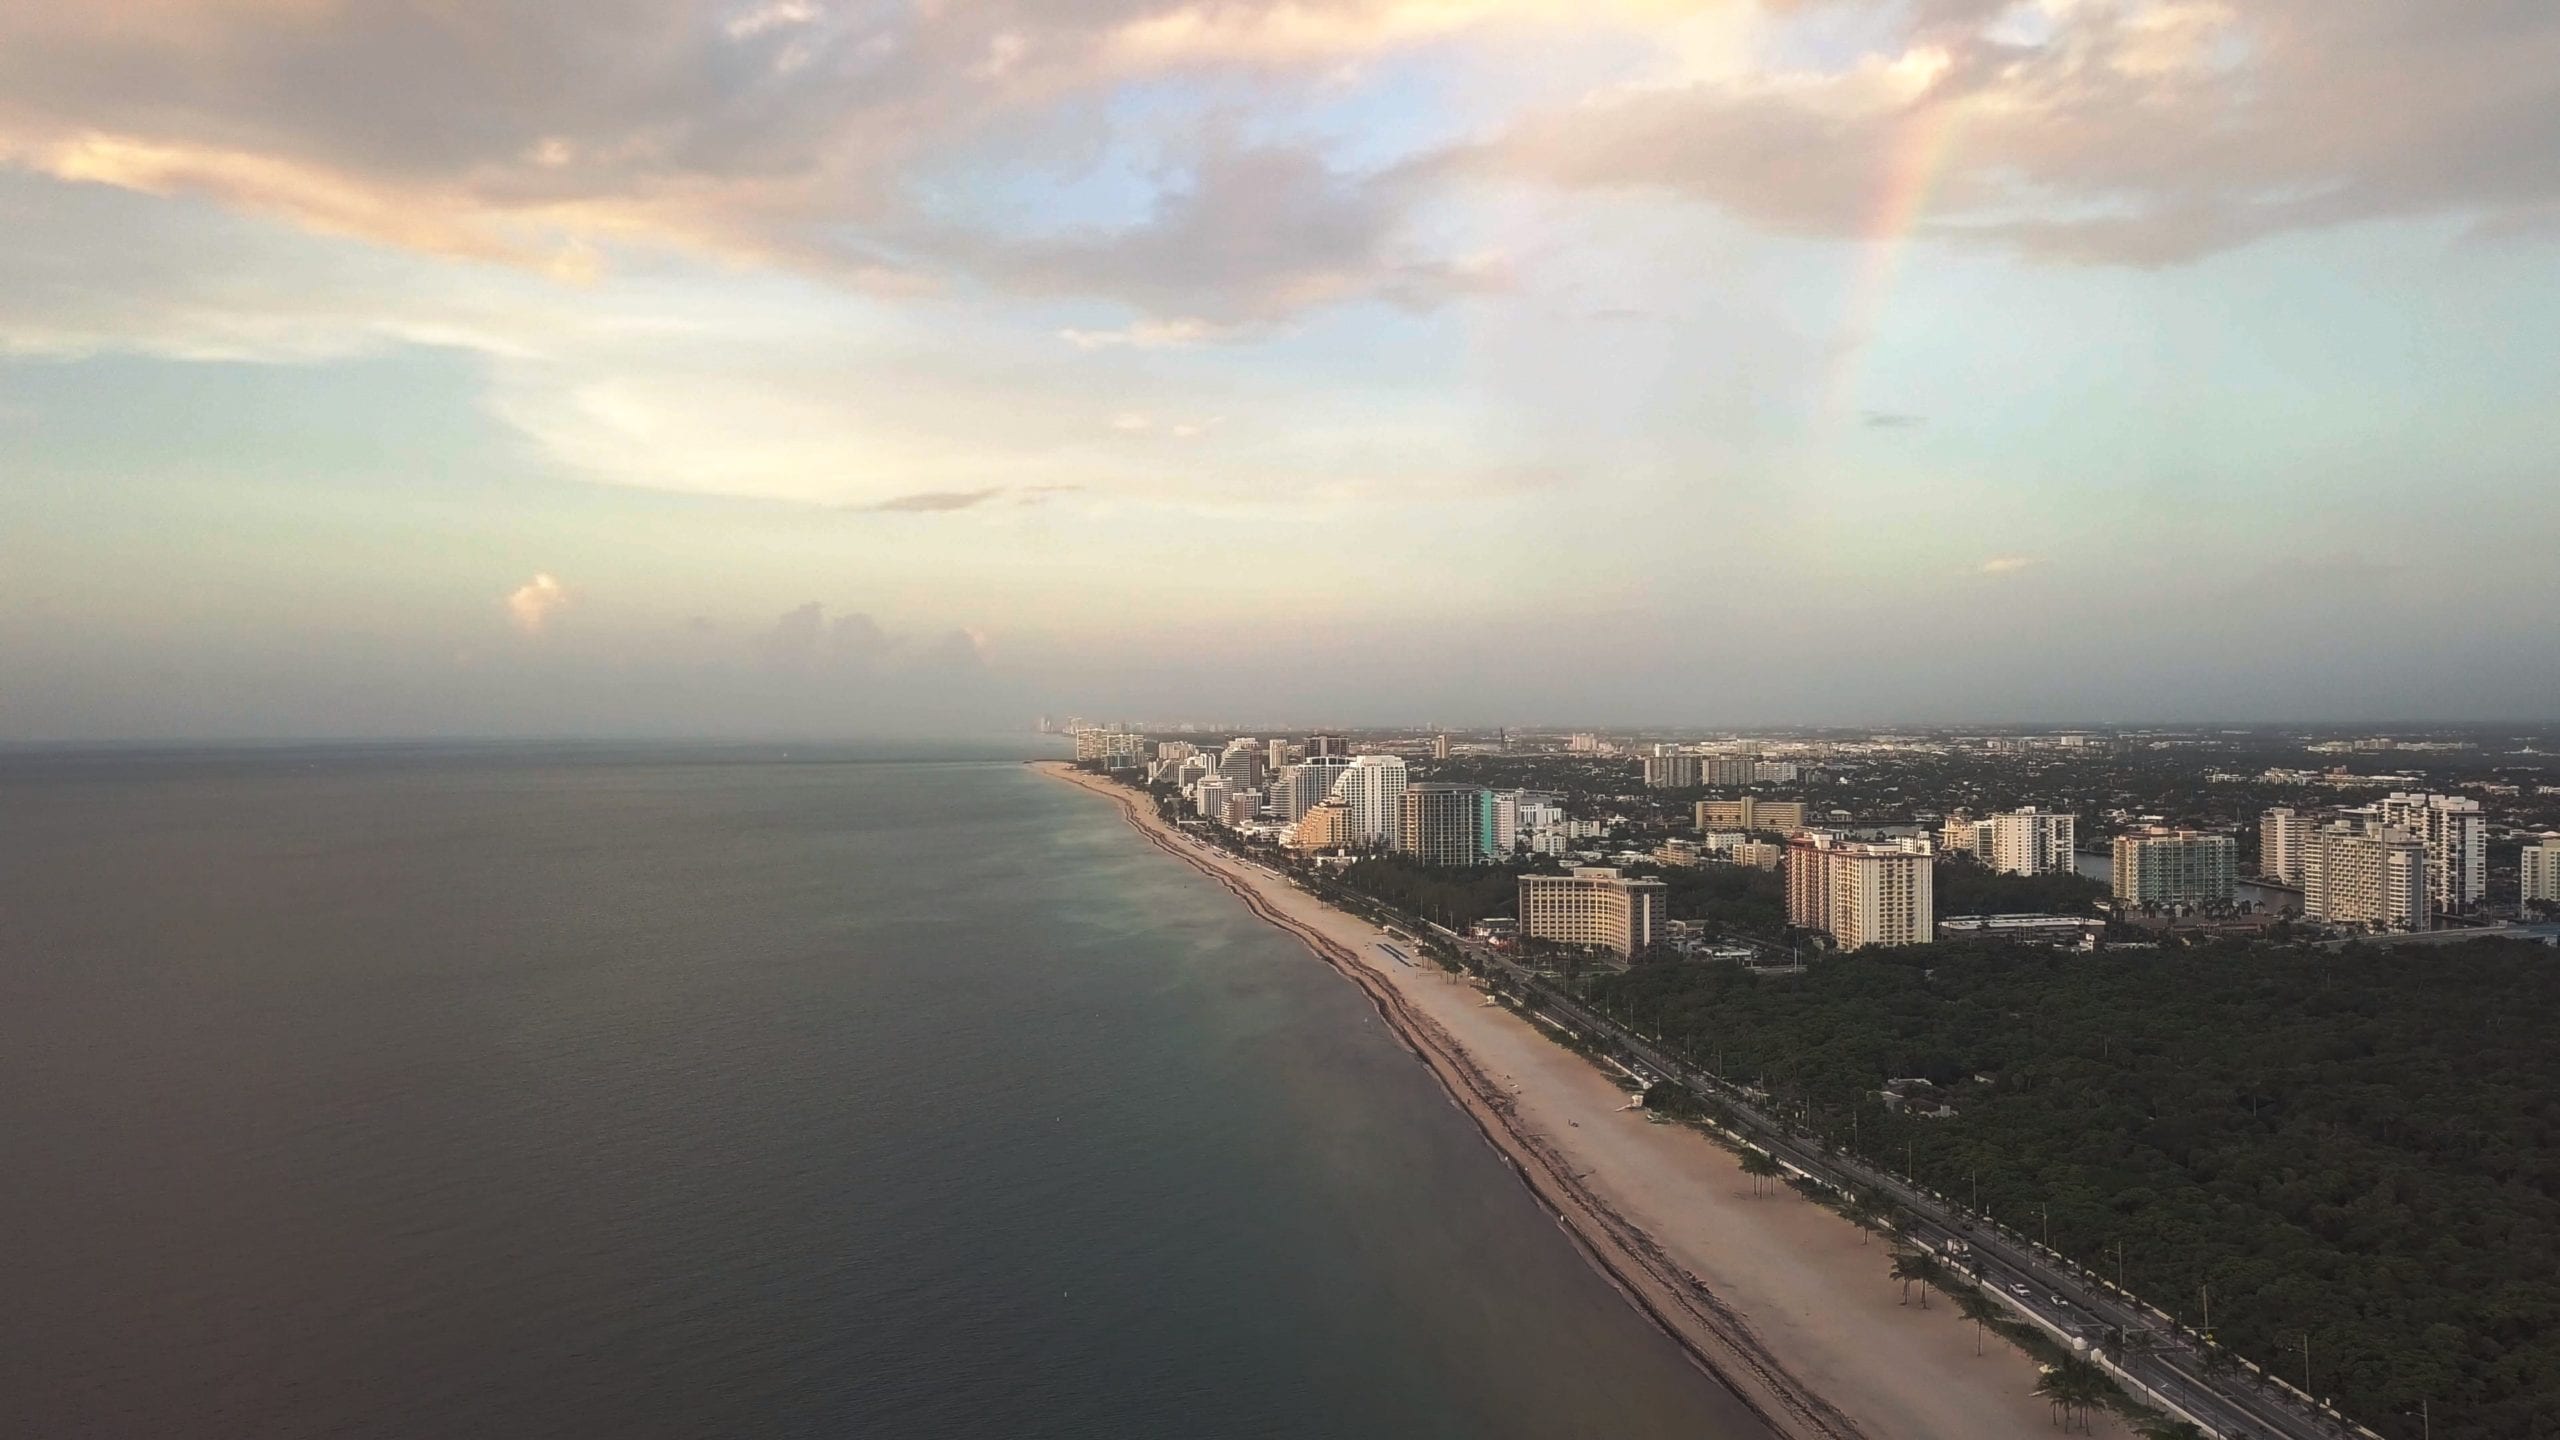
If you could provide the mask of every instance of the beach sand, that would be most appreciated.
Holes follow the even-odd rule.
[[[1694,1130],[1627,1109],[1628,1090],[1509,1009],[1488,1005],[1478,985],[1429,963],[1397,965],[1375,948],[1385,934],[1246,861],[1191,840],[1161,821],[1141,794],[1056,761],[1041,769],[1113,801],[1149,841],[1212,877],[1361,987],[1591,1259],[1637,1305],[1788,1440],[2002,1440],[2056,1433],[2031,1360],[1994,1335],[1977,1357],[1974,1330],[1942,1296],[1928,1309],[1903,1304],[1888,1275],[1889,1246],[1786,1189],[1758,1196],[1733,1155]],[[2099,1415],[2097,1436],[2128,1436],[2120,1421]]]

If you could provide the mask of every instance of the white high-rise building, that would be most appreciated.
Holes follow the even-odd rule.
[[[1555,797],[1521,792],[1518,801],[1518,821],[1517,846],[1533,854],[1561,857],[1568,850],[1570,838],[1565,812]]]
[[[2432,905],[2437,913],[2456,913],[2477,906],[2485,892],[2486,853],[2486,821],[2479,802],[2465,797],[2394,792],[2379,803],[2378,810],[2384,825],[2402,829],[2421,839],[2426,847]]]
[[[1223,823],[1226,816],[1227,801],[1236,790],[1224,777],[1213,774],[1204,777],[1194,786],[1192,794],[1195,808],[1202,817]]]
[[[2302,885],[2305,855],[2314,826],[2311,815],[2279,806],[2263,813],[2260,828],[2261,850],[2259,873],[2269,879],[2291,886]]]
[[[2426,847],[2422,839],[2396,827],[2339,820],[2314,830],[2305,851],[2304,876],[2305,916],[2330,923],[2394,931],[2422,931],[2431,928],[2431,902]]]
[[[2113,845],[2112,888],[2117,899],[2133,904],[2192,905],[2228,904],[2236,897],[2236,845],[2229,835],[2159,828],[2116,836]]]
[[[1332,794],[1335,783],[1351,762],[1346,756],[1321,756],[1309,758],[1287,766],[1276,775],[1271,786],[1271,805],[1284,821],[1295,821]]]
[[[2076,815],[2045,811],[2032,806],[1992,816],[1992,869],[2012,874],[2072,873],[2076,867]]]
[[[1497,861],[1508,860],[1520,847],[1521,793],[1516,791],[1495,792],[1492,798],[1490,834],[1486,837],[1489,854]]]
[[[1290,764],[1289,755],[1290,746],[1284,738],[1275,738],[1268,742],[1267,751],[1267,770],[1276,773]]]
[[[1401,758],[1390,755],[1355,756],[1336,779],[1333,795],[1345,801],[1350,813],[1354,845],[1375,846],[1392,844],[1400,826],[1403,794],[1408,785],[1407,766]]]
[[[2548,833],[2525,843],[2520,853],[2520,900],[2528,906],[2533,904],[2560,905],[2560,833]]]

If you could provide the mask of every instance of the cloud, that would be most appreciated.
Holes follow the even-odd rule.
[[[975,508],[1005,493],[1004,487],[991,487],[976,490],[923,492],[905,494],[855,508],[874,513],[945,513]]]
[[[1140,321],[1121,328],[1105,330],[1067,328],[1057,331],[1057,338],[1082,352],[1121,348],[1151,349],[1188,347],[1236,333],[1233,329],[1214,325],[1195,316],[1165,321]]]
[[[1978,568],[1978,573],[1984,576],[2003,577],[2017,574],[2041,566],[2044,562],[2041,558],[2011,555],[1994,557],[1984,561]]]
[[[547,629],[553,616],[571,602],[570,592],[559,580],[547,572],[537,574],[505,596],[504,603],[517,629],[530,636],[538,636]]]
[[[750,642],[760,661],[769,668],[796,671],[825,667],[868,668],[889,655],[895,643],[867,613],[847,612],[830,618],[822,604],[811,600],[786,612]]]
[[[2560,201],[2560,151],[2551,126],[2560,109],[2560,8],[2523,2],[2444,7],[2419,0],[2115,0],[2111,3],[1944,1],[1903,10],[1869,7],[1890,38],[1859,61],[1827,68],[1742,69],[1668,82],[1652,76],[1601,89],[1580,103],[1520,119],[1500,142],[1456,156],[1464,166],[1573,188],[1654,191],[1706,202],[1762,227],[1793,234],[1894,241],[1910,230],[1945,240],[2004,246],[2053,260],[2154,266],[2178,263],[2275,233],[2411,215],[2505,216]]]
[[[1925,416],[1888,411],[1870,410],[1863,413],[1862,422],[1867,428],[1886,429],[1911,429],[1925,427],[1928,422]]]

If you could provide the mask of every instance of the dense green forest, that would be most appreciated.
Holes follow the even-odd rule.
[[[2546,1440],[2560,1432],[2560,953],[2520,942],[2485,941],[2457,948],[2307,951],[2237,945],[2124,958],[1946,945],[1834,957],[1800,976],[1756,977],[1732,965],[1651,964],[1593,981],[1594,998],[1806,1111],[1811,1126],[1950,1193],[2034,1234],[2049,1210],[2052,1243],[2106,1274],[2121,1269],[2132,1287],[2193,1323],[2209,1285],[2212,1326],[2224,1344],[2301,1382],[2306,1336],[2313,1387],[2383,1434],[2416,1436],[2422,1399],[2439,1437]],[[1960,1113],[1940,1120],[1903,1119],[1877,1103],[1882,1080],[1924,1076],[1946,1087]]]
[[[1666,884],[1666,911],[1671,918],[1702,920],[1749,933],[1773,937],[1784,934],[1788,924],[1784,877],[1779,871],[1746,866],[1709,864],[1692,867],[1635,867],[1630,873],[1653,876]]]
[[[1525,862],[1510,866],[1436,867],[1422,865],[1407,856],[1388,854],[1360,859],[1339,872],[1340,882],[1408,914],[1418,915],[1458,929],[1487,916],[1517,914],[1518,877],[1525,873],[1555,873],[1553,862]]]
[[[2023,875],[1998,872],[1962,854],[1940,856],[1933,870],[1933,904],[1937,915],[1969,915],[2034,913],[2095,915],[2099,902],[2110,896],[2110,886],[2072,872]]]

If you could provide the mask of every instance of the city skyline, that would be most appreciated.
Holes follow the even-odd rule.
[[[1542,0],[1082,0],[1075,4],[495,3],[459,11],[286,0],[0,4],[0,742],[477,736],[862,736],[1018,730],[1034,713],[1243,713],[1707,725],[2532,720],[2560,714],[2560,498],[2550,336],[2560,331],[2560,11],[2393,0],[2070,0],[1564,5]]]

